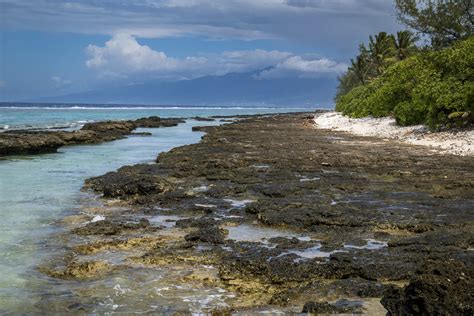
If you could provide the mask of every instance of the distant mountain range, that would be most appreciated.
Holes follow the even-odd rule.
[[[148,81],[144,83],[51,97],[39,98],[28,101],[37,102],[45,102],[121,104],[151,104],[184,105],[233,106],[309,106],[330,107],[333,103],[332,99],[335,93],[336,83],[336,78],[324,78],[308,79],[296,78],[274,79],[257,79],[256,75],[262,71],[243,73],[231,73],[221,76],[206,76],[191,80],[185,80],[170,82],[155,80]]]

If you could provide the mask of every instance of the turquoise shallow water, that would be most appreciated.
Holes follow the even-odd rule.
[[[219,124],[219,122],[201,122],[189,120],[184,124],[170,128],[137,130],[152,132],[152,136],[133,136],[126,139],[95,145],[63,147],[58,153],[32,156],[15,157],[0,161],[0,312],[27,313],[34,311],[32,307],[39,298],[53,283],[38,272],[37,267],[60,249],[48,242],[48,238],[59,232],[59,226],[54,223],[64,216],[77,213],[85,203],[90,203],[93,196],[80,190],[85,179],[116,169],[123,165],[154,161],[158,153],[181,145],[198,142],[203,134],[190,131],[193,125]],[[265,112],[288,112],[289,109],[270,110],[246,109],[105,109],[74,110],[70,109],[10,109],[0,108],[0,124],[12,126],[47,126],[89,120],[97,121],[107,119],[129,119],[152,115],[158,115],[164,117],[182,117],[216,115],[251,114]]]
[[[47,241],[48,236],[58,231],[59,227],[53,223],[63,216],[77,212],[84,203],[88,203],[92,196],[80,190],[86,178],[113,170],[123,165],[153,161],[157,154],[177,146],[199,141],[202,134],[190,131],[193,125],[203,125],[202,122],[191,121],[173,128],[153,129],[142,129],[138,130],[152,132],[154,136],[144,137],[134,137],[98,145],[84,146],[73,146],[60,149],[58,153],[35,156],[30,156],[0,161],[0,255],[0,313],[3,308],[10,311],[29,310],[28,305],[33,305],[41,293],[36,293],[42,285],[33,280],[41,277],[36,270],[37,265],[46,259],[58,250],[50,247]],[[36,283],[32,291],[31,286]]]

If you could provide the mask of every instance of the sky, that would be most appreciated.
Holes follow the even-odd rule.
[[[46,96],[52,96],[117,86],[126,86],[153,80],[175,81],[192,79],[208,75],[223,75],[233,72],[258,71],[257,77],[261,80],[281,78],[317,78],[338,76],[346,70],[350,59],[357,53],[359,43],[366,41],[369,35],[380,31],[393,32],[404,28],[396,23],[393,0],[82,0],[0,0],[0,101],[20,101]]]

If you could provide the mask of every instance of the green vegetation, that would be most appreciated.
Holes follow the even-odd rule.
[[[398,11],[398,19],[407,26],[429,37],[432,47],[437,49],[449,46],[456,41],[467,38],[472,34],[474,26],[474,0],[394,0]]]
[[[384,73],[367,84],[356,87],[346,94],[338,98],[335,109],[353,117],[373,116],[377,117],[394,115],[399,125],[408,125],[424,123],[433,128],[452,123],[459,124],[468,120],[469,112],[473,112],[474,108],[474,36],[466,40],[457,43],[452,47],[439,51],[422,52],[397,63],[386,69]]]
[[[369,41],[368,48],[362,43],[359,48],[360,53],[356,58],[351,60],[351,65],[345,75],[339,78],[339,84],[336,99],[345,94],[355,87],[367,84],[382,74],[391,65],[408,57],[415,53],[419,49],[414,45],[418,38],[408,31],[401,31],[394,35],[381,32],[374,37],[370,36]]]
[[[444,1],[396,0],[400,19],[416,30],[422,35],[430,37],[432,46],[419,48],[415,45],[418,39],[411,31],[402,31],[393,36],[382,31],[374,37],[370,36],[368,47],[361,43],[358,56],[351,61],[351,65],[345,74],[339,78],[339,85],[336,97],[336,110],[353,117],[375,116],[373,117],[394,116],[399,125],[425,124],[433,128],[460,126],[472,123],[474,110],[474,39],[472,26],[472,1]],[[444,19],[458,17],[458,21]],[[466,8],[471,15],[466,16]]]

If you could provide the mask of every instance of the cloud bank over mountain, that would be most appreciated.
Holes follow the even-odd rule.
[[[89,45],[86,49],[89,58],[86,62],[87,67],[99,71],[102,75],[125,78],[131,75],[151,75],[156,78],[189,79],[207,75],[221,75],[232,72],[241,72],[275,66],[274,69],[265,71],[256,76],[262,79],[290,76],[301,77],[327,75],[337,75],[346,70],[347,65],[323,58],[296,56],[289,52],[277,51],[268,51],[259,49],[242,51],[226,51],[219,54],[190,56],[180,59],[167,56],[165,52],[153,50],[148,46],[139,44],[134,36],[124,34],[117,34],[103,46]]]
[[[34,102],[73,103],[137,104],[170,105],[228,106],[303,107],[322,107],[326,108],[331,106],[335,88],[335,78],[277,78],[264,80],[258,79],[257,75],[272,68],[242,73],[230,73],[220,76],[206,76],[190,80],[172,81],[150,80],[140,83],[65,95],[29,100]]]

